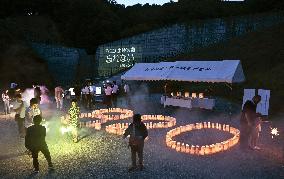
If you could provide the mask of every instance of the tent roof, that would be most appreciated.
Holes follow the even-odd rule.
[[[171,62],[149,63],[137,63],[121,77],[124,80],[157,80],[187,81],[192,82],[218,82],[237,83],[245,81],[245,76],[244,76],[240,60],[225,60],[221,61],[183,61]]]

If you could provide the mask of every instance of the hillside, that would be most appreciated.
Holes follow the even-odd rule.
[[[24,86],[29,86],[34,83],[42,83],[50,85],[52,84],[52,80],[49,74],[48,70],[47,65],[29,46],[28,41],[47,42],[60,42],[60,36],[53,22],[49,19],[45,17],[34,16],[32,17],[25,16],[23,17],[16,17],[12,18],[0,19],[0,69],[1,73],[0,74],[1,88],[6,88],[10,82],[17,82]]]
[[[273,112],[283,112],[284,110],[283,102],[284,98],[284,50],[284,24],[264,30],[250,33],[246,35],[233,39],[226,43],[222,43],[202,49],[198,49],[194,52],[189,54],[184,54],[177,57],[174,59],[184,59],[188,60],[193,59],[208,59],[212,60],[231,59],[240,59],[242,63],[245,75],[247,80],[244,84],[236,86],[236,90],[240,99],[242,95],[241,92],[243,88],[256,88],[271,89],[271,108]]]

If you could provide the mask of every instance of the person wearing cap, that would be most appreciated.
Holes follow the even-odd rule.
[[[27,128],[27,130],[25,138],[25,146],[30,152],[31,150],[32,157],[33,159],[34,173],[38,173],[39,171],[38,153],[41,152],[42,152],[46,159],[48,163],[48,166],[50,170],[53,170],[53,165],[51,159],[50,153],[46,142],[45,140],[46,134],[46,128],[39,124],[42,122],[42,118],[40,115],[36,115],[35,117],[34,115],[33,122],[35,124]]]
[[[133,121],[125,131],[125,132],[123,135],[123,139],[130,135],[129,142],[129,146],[131,149],[131,153],[132,165],[129,169],[129,172],[137,169],[142,170],[144,169],[143,162],[143,155],[144,141],[147,136],[148,136],[148,132],[146,127],[144,123],[141,120],[141,115],[139,114],[135,114],[133,117]],[[136,159],[136,155],[138,155],[138,162],[139,164],[137,168],[137,166]]]

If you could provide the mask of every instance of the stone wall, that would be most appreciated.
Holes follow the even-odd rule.
[[[77,69],[79,61],[79,49],[74,48],[70,48],[54,45],[50,45],[38,43],[32,43],[31,45],[34,50],[38,53],[38,55],[46,61],[48,65],[48,69],[52,76],[55,82],[55,84],[59,84],[65,86],[71,85],[73,84],[76,77]]]
[[[167,27],[116,41],[99,46],[96,52],[96,58],[98,65],[98,74],[101,76],[110,76],[113,74],[128,68],[137,62],[158,62],[167,57],[174,57],[179,54],[192,52],[196,49],[206,47],[218,43],[223,42],[250,32],[259,30],[279,24],[284,22],[284,12],[276,12],[274,13],[269,13],[227,18],[196,21],[185,24],[177,24]],[[134,54],[127,52],[121,52],[122,48],[135,48],[136,50]],[[126,57],[133,57],[131,58],[124,58]]]

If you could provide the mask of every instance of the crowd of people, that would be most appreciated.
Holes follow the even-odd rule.
[[[16,93],[14,96],[15,100],[13,103],[12,108],[15,112],[15,118],[18,128],[19,135],[21,138],[25,138],[25,145],[33,159],[34,172],[37,173],[39,171],[38,156],[39,151],[43,153],[48,163],[50,169],[53,169],[53,167],[49,150],[45,141],[46,129],[42,124],[43,119],[40,107],[41,93],[39,87],[34,87],[34,97],[29,102],[29,107],[23,99],[21,93]],[[240,120],[240,147],[245,150],[249,149],[256,150],[260,149],[258,145],[259,133],[261,129],[261,114],[256,112],[256,106],[261,100],[261,96],[255,95],[252,100],[245,101]],[[137,169],[143,170],[143,156],[144,140],[148,135],[147,128],[141,120],[141,115],[136,113],[133,117],[133,121],[125,131],[123,135],[123,139],[130,135],[129,144],[131,151],[132,166],[128,170],[133,171]],[[74,89],[75,94],[73,99],[71,99],[71,104],[67,113],[69,114],[69,125],[72,129],[71,131],[73,138],[73,142],[77,143],[79,139],[78,130],[79,125],[80,105],[78,101],[88,109],[92,109],[94,90],[94,86],[89,82],[85,87],[81,88],[77,85]],[[117,107],[117,99],[120,89],[115,81],[111,83],[107,83],[104,89],[104,99],[103,101],[107,108]],[[63,110],[65,92],[62,86],[57,86],[54,90],[54,96],[56,104],[56,108],[59,110]],[[7,89],[2,94],[2,98],[4,105],[4,113],[9,115],[11,106],[10,102],[11,98]],[[128,104],[130,96],[129,97],[130,92],[129,85],[125,83],[123,89],[125,96],[125,100]],[[136,155],[138,155],[138,166],[136,162]]]
[[[33,96],[29,101],[29,105],[23,98],[21,90],[12,89],[13,95],[9,94],[9,90],[5,90],[2,94],[5,115],[10,114],[12,109],[15,113],[15,119],[18,129],[19,136],[25,139],[25,146],[28,150],[24,153],[30,154],[33,159],[34,173],[39,173],[38,153],[42,151],[48,163],[49,169],[53,170],[53,166],[51,160],[51,156],[45,140],[46,133],[46,129],[43,125],[43,121],[42,112],[40,108],[41,94],[40,86],[34,85],[33,88],[34,89]],[[83,106],[87,109],[92,109],[93,105],[93,99],[95,86],[88,82],[85,87],[81,88],[78,84],[74,87],[74,98],[70,98],[71,102],[70,108],[66,111],[69,115],[69,128],[70,126],[74,144],[77,143],[79,139],[78,131],[79,127],[79,116],[81,111],[79,106]],[[148,135],[146,127],[141,121],[141,115],[136,115],[134,115],[133,122],[126,131],[124,135],[124,138],[130,135],[129,145],[131,149],[132,157],[132,167],[128,170],[132,171],[137,168],[136,161],[136,154],[138,154],[139,162],[138,169],[143,170],[142,160],[143,162],[143,154],[144,140]],[[107,83],[104,90],[105,91],[103,102],[107,108],[117,107],[117,99],[120,89],[119,84],[118,86],[114,80],[112,83]],[[61,85],[54,88],[54,97],[57,110],[64,110],[64,97],[66,96],[66,92]],[[129,95],[130,89],[128,84],[124,84],[123,90],[129,103]],[[17,93],[13,92],[17,91]]]

